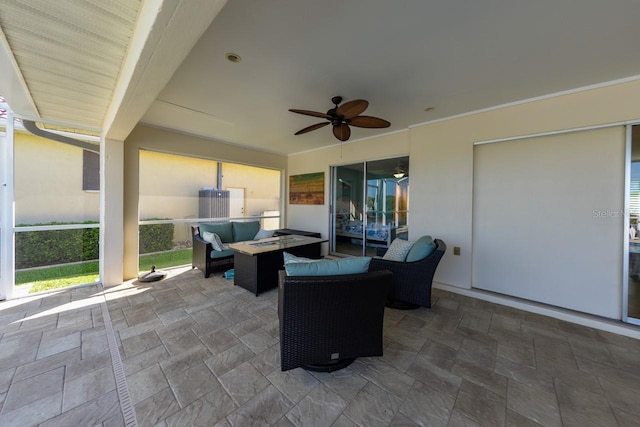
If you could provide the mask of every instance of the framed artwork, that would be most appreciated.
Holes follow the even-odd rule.
[[[324,205],[324,172],[319,172],[317,173],[313,173],[297,175],[293,175],[289,177],[289,203],[292,204]]]

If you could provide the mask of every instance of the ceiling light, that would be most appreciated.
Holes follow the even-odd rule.
[[[397,179],[399,179],[405,176],[406,172],[404,168],[401,165],[401,163],[399,159],[396,166],[394,169],[393,176]]]
[[[238,54],[230,52],[225,55],[226,59],[234,63],[238,63],[241,61],[241,57]]]

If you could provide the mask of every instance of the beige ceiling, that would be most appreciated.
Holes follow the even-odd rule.
[[[393,123],[389,129],[353,129],[352,141],[467,112],[640,75],[640,57],[638,53],[640,0],[335,0],[313,1],[287,0],[230,0],[226,1],[194,0],[90,0],[1,0],[0,24],[4,37],[0,52],[0,91],[18,114],[101,129],[110,138],[124,138],[138,121],[212,139],[287,154],[336,143],[329,126],[304,135],[294,136],[295,131],[323,120],[291,113],[289,108],[325,111],[331,107],[330,97],[341,94],[346,100],[364,98],[371,103],[365,114],[381,117]],[[243,61],[234,64],[224,59],[227,52],[239,53]]]

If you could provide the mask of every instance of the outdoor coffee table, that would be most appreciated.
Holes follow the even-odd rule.
[[[327,239],[296,235],[285,235],[253,241],[248,241],[229,244],[229,248],[234,251],[234,284],[243,287],[256,295],[278,286],[278,271],[283,269],[283,252],[285,251],[296,256],[315,258],[321,258],[321,244],[328,241]]]

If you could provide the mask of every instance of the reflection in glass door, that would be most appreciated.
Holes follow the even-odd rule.
[[[358,256],[362,255],[375,256],[380,248],[387,248],[396,237],[408,238],[408,199],[409,177],[409,157],[402,157],[334,167],[332,171],[332,218],[331,253]]]
[[[363,254],[363,246],[364,230],[363,223],[365,219],[363,208],[365,198],[363,193],[364,171],[364,163],[333,167],[333,203],[331,252],[358,256]]]
[[[624,269],[628,271],[624,285],[623,304],[623,321],[635,324],[640,324],[640,125],[630,126],[628,133],[628,142],[631,146],[627,151],[628,158],[627,163],[627,199],[628,221],[625,242],[628,242],[628,263]]]

